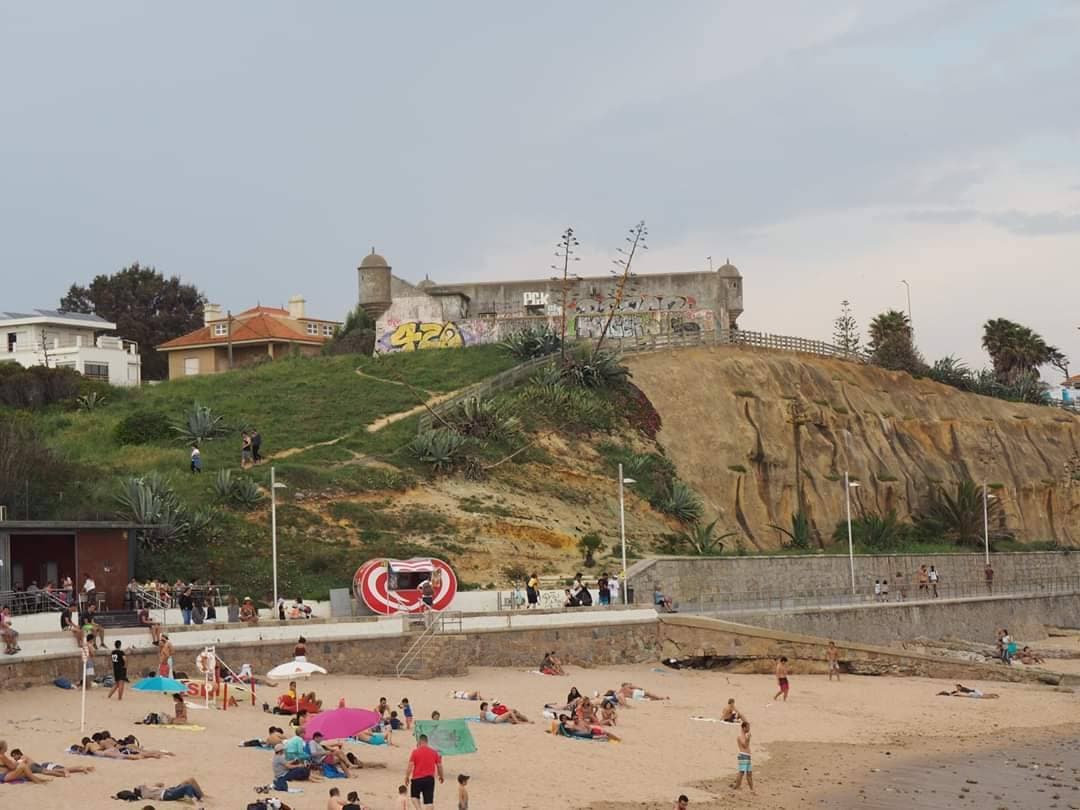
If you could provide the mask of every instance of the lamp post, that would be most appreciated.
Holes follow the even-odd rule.
[[[631,484],[636,483],[636,480],[631,478],[624,478],[623,471],[623,464],[618,464],[619,484],[620,533],[621,538],[623,605],[628,604],[627,562],[626,547],[625,520],[624,491],[624,484]]]
[[[276,611],[278,603],[277,546],[276,501],[276,490],[280,488],[286,488],[285,484],[276,482],[275,477],[275,468],[271,465],[270,472],[271,506],[272,541],[272,569],[273,591],[273,600],[272,611]]]
[[[909,328],[913,333],[913,323],[911,307],[911,300],[910,285],[907,280],[902,279],[901,283],[905,285],[906,289],[908,315],[909,321]]]
[[[851,489],[855,488],[859,486],[858,482],[854,482],[850,480],[848,471],[845,471],[844,478],[847,527],[849,546],[849,557],[852,592],[853,596],[856,594],[856,586],[854,560],[853,545],[853,534],[852,530],[850,497]]]

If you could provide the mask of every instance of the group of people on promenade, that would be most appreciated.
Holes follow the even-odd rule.
[[[618,575],[605,572],[598,577],[595,588],[597,596],[594,600],[591,588],[581,572],[577,572],[570,585],[564,588],[559,604],[563,607],[590,607],[596,604],[603,606],[618,604],[623,597],[620,581]],[[528,608],[536,608],[540,606],[542,595],[539,575],[534,572],[527,577],[523,604]]]
[[[897,571],[891,579],[888,574],[874,579],[873,596],[875,602],[900,602],[907,601],[909,594],[909,578],[905,572]],[[935,599],[940,597],[939,587],[942,583],[941,575],[934,565],[921,564],[914,574],[915,598],[928,599]],[[983,569],[983,585],[988,596],[994,593],[994,579],[995,573],[992,565],[988,560]]]

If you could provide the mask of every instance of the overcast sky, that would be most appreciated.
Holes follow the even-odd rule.
[[[903,279],[910,281],[917,341],[930,360],[950,352],[981,366],[980,323],[997,315],[1025,322],[1080,361],[1080,3],[1004,2],[632,2],[261,2],[25,2],[0,5],[0,310],[56,305],[68,286],[138,261],[196,284],[214,301],[234,310],[304,294],[317,317],[342,317],[356,297],[356,264],[375,245],[404,279],[448,281],[547,276],[560,229],[573,223],[582,241],[581,272],[604,273],[628,226],[645,218],[651,245],[640,272],[698,270],[729,256],[745,276],[744,328],[828,339],[840,299],[849,298],[863,324],[884,307],[906,307]]]

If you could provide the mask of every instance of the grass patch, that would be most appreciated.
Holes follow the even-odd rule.
[[[824,476],[825,479],[832,482],[836,482],[841,480],[842,476],[834,473],[829,473]]]
[[[1019,414],[1015,414],[1014,413],[1013,418],[1017,420],[1024,421],[1028,420],[1029,418],[1028,416]]]
[[[896,476],[891,474],[883,471],[876,474],[875,477],[878,482],[887,483],[896,482],[899,480]]]
[[[745,398],[757,398],[756,394],[752,391],[748,389],[737,389],[733,391],[733,392],[736,397]]]
[[[998,483],[989,483],[987,487],[991,490],[1003,490],[1006,486],[1002,483]]]
[[[474,496],[469,496],[458,500],[458,506],[464,511],[476,514],[485,514],[503,518],[518,517],[518,515],[510,509],[497,503],[485,503],[480,497]]]
[[[748,472],[747,468],[739,463],[735,465],[729,465],[727,469],[730,471],[741,474],[744,474]]]
[[[830,405],[829,401],[825,399],[816,399],[811,401],[815,404],[821,407],[829,407]]]
[[[842,405],[832,405],[833,411],[839,414],[846,415],[850,413],[847,407]]]

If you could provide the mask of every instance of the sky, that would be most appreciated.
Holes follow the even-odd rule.
[[[981,368],[980,325],[993,316],[1022,321],[1080,362],[1080,3],[937,0],[894,2],[553,2],[367,3],[359,2],[57,2],[0,4],[0,311],[55,306],[69,286],[138,261],[197,285],[210,300],[234,311],[303,294],[314,316],[339,319],[356,303],[356,265],[374,246],[404,279],[443,281],[548,277],[560,231],[573,224],[581,242],[579,273],[604,274],[630,225],[646,220],[650,247],[636,268],[640,273],[700,270],[730,257],[745,277],[743,328],[828,340],[841,300],[848,299],[862,325],[885,308],[907,309],[906,279],[917,342],[929,360],[951,353]]]

